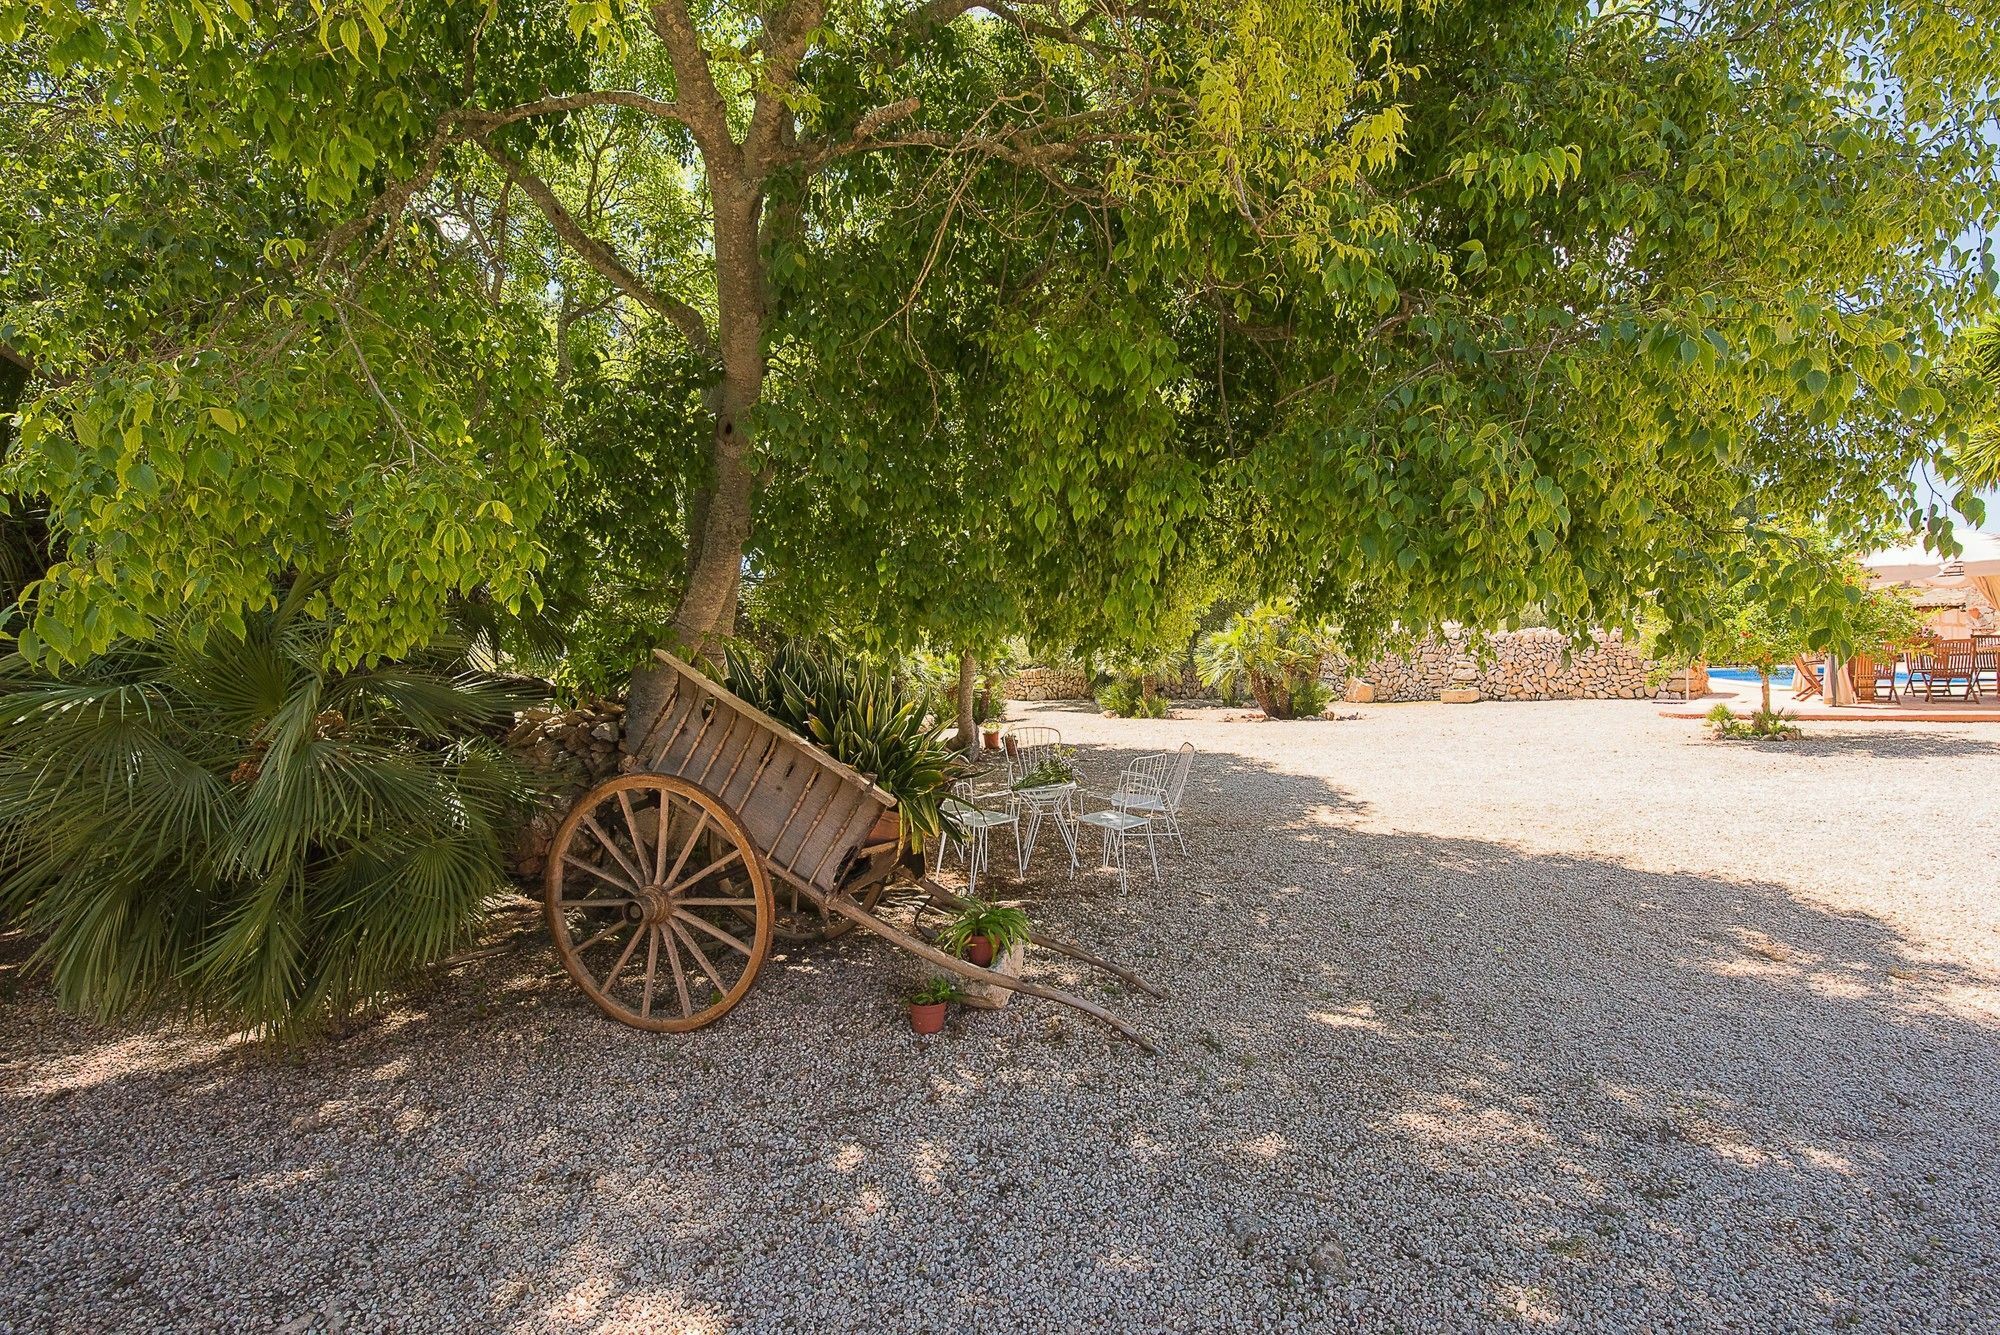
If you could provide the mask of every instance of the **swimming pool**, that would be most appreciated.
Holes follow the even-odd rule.
[[[1760,680],[1756,670],[1744,668],[1709,668],[1708,675],[1711,680],[1749,683],[1754,684]],[[1772,682],[1774,686],[1791,687],[1795,673],[1793,668],[1788,666],[1779,669],[1772,674]]]

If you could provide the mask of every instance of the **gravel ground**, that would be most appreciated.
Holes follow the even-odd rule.
[[[1133,964],[1172,993],[1165,1001],[1088,988],[1165,1040],[1156,1059],[1043,1002],[956,1016],[938,1040],[911,1036],[893,994],[919,967],[880,944],[854,940],[773,961],[746,1002],[716,1027],[683,1039],[630,1033],[586,1010],[526,921],[505,948],[339,1043],[288,1056],[217,1036],[99,1031],[57,1014],[34,985],[0,980],[0,1330],[998,1331],[1247,1329],[2000,1330],[2000,729],[1820,728],[1799,744],[1713,743],[1640,703],[1364,707],[1349,722],[1247,723],[1218,708],[1147,724],[1052,707],[1015,707],[1061,728],[1099,775],[1135,752],[1188,738],[1202,750],[1189,795],[1195,854],[1121,898],[1109,878],[1038,875],[1019,890],[1041,922]]]

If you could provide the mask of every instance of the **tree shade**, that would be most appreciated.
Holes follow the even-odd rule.
[[[0,79],[23,113],[0,125],[0,345],[33,373],[5,485],[47,499],[68,558],[36,592],[26,650],[82,659],[170,607],[232,632],[294,571],[324,582],[344,661],[403,652],[437,630],[452,596],[530,607],[552,588],[589,602],[598,561],[618,552],[621,595],[675,604],[663,633],[699,642],[732,620],[746,558],[771,603],[963,644],[1008,622],[1090,644],[1145,639],[1190,569],[1238,568],[1364,638],[1397,621],[1498,620],[1536,603],[1560,626],[1624,620],[1644,597],[1691,626],[1716,579],[1820,580],[1774,532],[1808,518],[1853,537],[1911,518],[1910,468],[1961,426],[1940,362],[1946,335],[1991,302],[1990,258],[1959,240],[1993,221],[1995,32],[1913,0],[1719,4],[1175,3],[795,0],[779,5],[327,0],[314,14],[203,0],[134,0],[89,7],[0,3]]]

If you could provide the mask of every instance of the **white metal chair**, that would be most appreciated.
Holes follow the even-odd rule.
[[[952,785],[953,796],[941,802],[941,808],[948,819],[941,842],[940,856],[948,856],[951,842],[950,824],[955,822],[961,830],[962,859],[967,869],[967,896],[973,896],[976,891],[978,874],[989,866],[991,830],[1003,826],[1013,827],[1016,850],[1017,875],[1026,873],[1026,859],[1018,815],[1015,811],[994,811],[978,805],[973,783],[969,778]]]
[[[1189,851],[1180,827],[1179,815],[1195,751],[1192,743],[1183,743],[1177,752],[1155,754],[1142,757],[1121,773],[1119,783],[1108,799],[1113,809],[1157,818],[1162,831],[1172,837],[1184,855]],[[1155,833],[1149,829],[1149,842]]]
[[[1128,844],[1131,837],[1143,837],[1151,859],[1155,884],[1160,880],[1159,864],[1152,834],[1152,817],[1111,807],[1081,813],[1075,818],[1080,826],[1089,826],[1099,829],[1101,837],[1099,866],[1112,866],[1117,871],[1121,895],[1129,892]]]
[[[1023,843],[1023,861],[1031,859],[1043,818],[1053,817],[1074,871],[1077,865],[1075,793],[1078,785],[1073,781],[1022,789],[1014,787],[1048,760],[1063,758],[1060,731],[1050,727],[1034,726],[1018,728],[1009,734],[1006,758],[1010,811],[1027,819]]]

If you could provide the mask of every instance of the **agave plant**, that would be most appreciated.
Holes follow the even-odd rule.
[[[301,615],[296,597],[236,635],[196,641],[164,624],[148,642],[123,641],[81,670],[54,677],[10,656],[0,666],[0,912],[42,939],[34,957],[65,1004],[105,1019],[177,1007],[212,1018],[291,1035],[353,1014],[462,944],[503,885],[507,835],[533,796],[531,780],[482,733],[536,697],[516,684],[453,671],[449,656],[341,673],[324,667],[329,626]]]
[[[730,690],[803,735],[846,764],[868,776],[898,799],[904,841],[919,852],[938,837],[944,828],[942,802],[959,773],[941,729],[929,722],[927,702],[922,693],[900,686],[890,672],[842,660],[823,648],[786,640],[760,661],[738,647],[725,650],[725,683]]]

